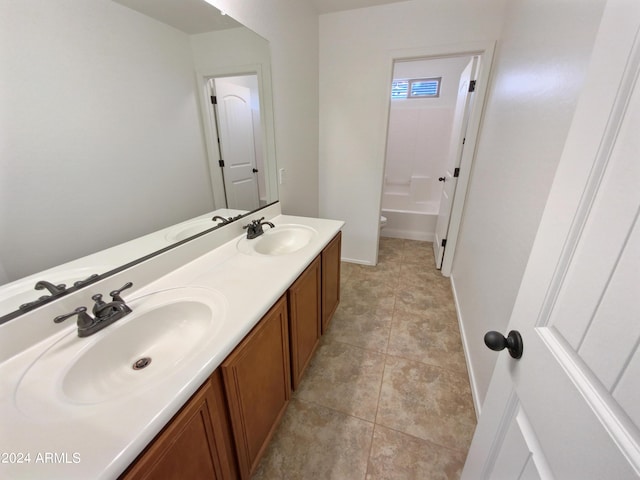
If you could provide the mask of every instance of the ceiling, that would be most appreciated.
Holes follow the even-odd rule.
[[[319,14],[329,13],[346,10],[376,6],[385,4],[396,3],[407,0],[307,0],[315,7]]]
[[[202,0],[161,0],[112,0],[118,3],[180,30],[190,35],[212,31],[242,27],[242,25],[227,15],[222,15],[219,10]]]
[[[118,3],[180,30],[190,35],[217,30],[222,30],[243,26],[227,15],[222,15],[220,11],[203,0],[112,0]],[[405,0],[307,0],[312,4],[319,14],[355,9],[400,2]]]

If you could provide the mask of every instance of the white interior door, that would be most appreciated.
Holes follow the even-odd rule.
[[[508,328],[521,332],[524,348],[521,360],[512,359],[506,352],[500,353],[465,466],[462,479],[510,479],[537,478],[578,479],[637,479],[640,475],[640,181],[640,87],[636,86],[640,69],[640,4],[621,0],[609,0],[597,39],[588,78],[578,107]]]
[[[440,207],[435,232],[435,236],[433,244],[436,268],[441,269],[445,246],[445,240],[447,236],[450,220],[453,199],[457,183],[456,169],[460,166],[464,144],[464,139],[472,104],[473,93],[469,92],[470,83],[476,76],[478,57],[473,57],[463,71],[460,78],[457,98],[452,127],[450,146],[445,171],[441,179],[444,183],[440,203]]]
[[[251,94],[249,88],[233,84],[220,79],[215,79],[215,88],[217,100],[217,112],[220,134],[220,145],[222,157],[224,163],[223,172],[228,209],[253,210],[259,208],[259,198],[253,118],[251,106]]]

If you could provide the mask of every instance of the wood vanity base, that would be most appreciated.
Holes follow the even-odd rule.
[[[286,409],[291,395],[291,388],[297,388],[318,344],[321,333],[325,333],[340,300],[340,264],[341,232],[334,238],[256,325],[220,366],[122,475],[121,480],[175,480],[204,478],[219,480],[249,479],[254,472]]]

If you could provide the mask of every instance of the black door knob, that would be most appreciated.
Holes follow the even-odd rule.
[[[258,169],[254,168],[252,170],[253,173],[258,173]]]
[[[440,177],[439,176],[438,181],[443,182],[444,182],[446,181],[446,177]]]
[[[509,353],[513,358],[518,359],[522,357],[523,347],[522,337],[518,331],[511,330],[506,338],[501,333],[494,331],[490,331],[485,334],[484,339],[486,346],[495,351],[500,351],[506,348],[508,349]]]

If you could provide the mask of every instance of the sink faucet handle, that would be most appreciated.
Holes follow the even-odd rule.
[[[99,276],[98,274],[93,274],[83,280],[79,280],[75,282],[74,282],[73,286],[75,287],[79,287],[84,285],[90,282]]]
[[[91,298],[95,303],[92,309],[94,316],[99,317],[100,314],[103,307],[107,305],[105,301],[102,300],[103,295],[101,294],[96,294],[91,297]]]
[[[94,323],[94,319],[89,316],[86,312],[87,311],[86,307],[82,306],[77,308],[72,312],[58,316],[53,319],[54,323],[60,323],[71,317],[77,315],[78,317],[77,323],[79,328],[86,328]]]
[[[113,301],[117,301],[125,303],[121,296],[121,292],[133,286],[133,282],[128,282],[123,285],[123,286],[116,290],[110,292],[110,296],[111,296]]]
[[[243,229],[246,229],[255,228],[259,226],[261,221],[264,220],[264,217],[261,218],[252,220],[251,223],[248,224],[243,226]]]
[[[102,300],[103,295],[101,294],[96,294],[92,296],[91,299],[95,302],[96,306],[102,306],[106,303]]]

